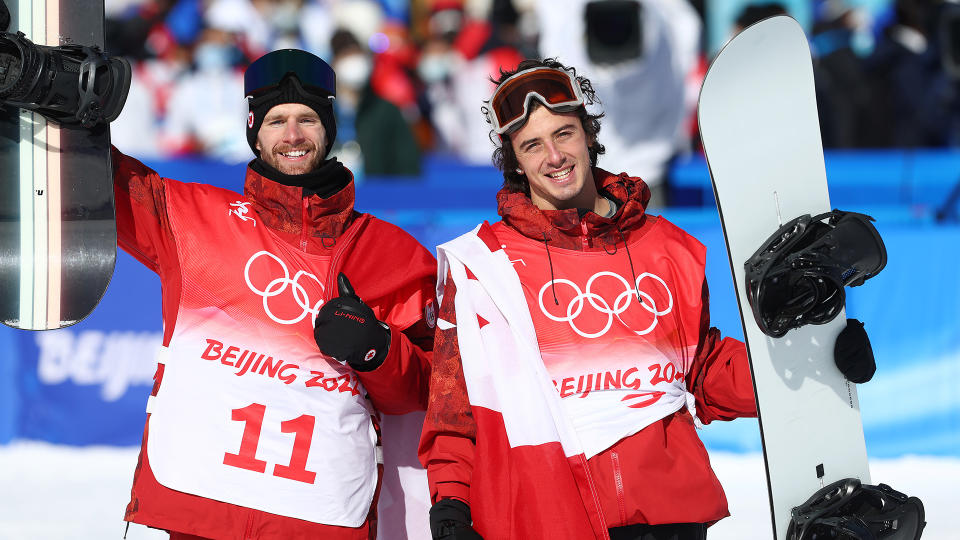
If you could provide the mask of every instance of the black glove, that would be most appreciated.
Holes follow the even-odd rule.
[[[372,309],[358,297],[346,276],[341,272],[337,279],[339,296],[328,301],[321,307],[315,320],[314,335],[317,345],[322,353],[341,362],[345,362],[356,371],[372,371],[383,363],[387,355],[391,338],[390,327],[376,318]]]
[[[837,337],[834,349],[834,357],[837,367],[849,381],[856,383],[865,383],[872,378],[876,370],[876,365],[872,349],[867,334],[864,329],[863,323],[855,319],[847,319],[847,326]]]
[[[430,527],[433,540],[483,540],[482,536],[473,529],[469,506],[463,502],[455,499],[442,499],[433,505],[429,511]]]

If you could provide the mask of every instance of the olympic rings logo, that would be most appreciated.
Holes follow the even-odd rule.
[[[324,302],[321,294],[321,299],[311,306],[308,293],[300,281],[302,277],[312,280],[319,286],[322,294],[324,287],[320,280],[314,275],[302,270],[297,272],[291,279],[289,271],[283,261],[278,257],[266,251],[259,251],[247,261],[244,272],[246,282],[251,291],[262,297],[264,310],[267,316],[276,323],[286,325],[295,324],[304,319],[308,314],[313,315],[311,321],[317,317],[320,307]],[[282,269],[283,275],[270,281],[262,291],[251,282],[250,270],[253,263],[262,256],[266,256],[278,263]],[[271,311],[269,299],[285,292],[289,286],[295,302],[299,305],[302,311],[299,315],[291,319],[283,319],[277,316]]]
[[[567,322],[576,333],[585,338],[596,338],[604,335],[611,327],[615,317],[626,325],[620,317],[630,306],[634,299],[642,297],[643,301],[639,303],[640,307],[653,315],[653,320],[648,327],[641,330],[632,330],[638,335],[645,335],[653,331],[657,325],[659,317],[671,313],[673,306],[673,297],[665,281],[657,275],[645,272],[637,277],[633,289],[628,280],[613,272],[603,271],[592,275],[586,284],[586,290],[581,290],[577,284],[567,279],[557,279],[546,282],[540,290],[538,298],[540,308],[545,316],[556,322]],[[565,316],[559,317],[548,312],[543,301],[544,294],[553,284],[563,284],[572,288],[576,294],[566,306]],[[575,320],[582,312],[586,303],[599,312],[607,315],[607,322],[600,331],[592,333],[585,332],[576,326]],[[602,296],[592,291],[592,287],[597,280],[607,275],[620,282],[624,290],[617,295],[612,305]],[[648,278],[660,284],[666,293],[669,305],[660,310],[653,297],[640,289],[642,281]]]

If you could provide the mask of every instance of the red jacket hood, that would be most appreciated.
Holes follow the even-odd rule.
[[[529,196],[523,193],[502,190],[497,194],[498,212],[505,223],[525,236],[540,241],[546,240],[554,247],[580,250],[601,249],[603,245],[612,245],[623,240],[621,232],[633,231],[646,225],[649,220],[645,210],[650,198],[650,190],[640,178],[628,176],[625,172],[615,175],[599,168],[593,167],[593,176],[599,193],[614,200],[618,208],[613,217],[605,218],[591,211],[584,214],[581,220],[578,209],[554,210],[543,210],[535,206]]]

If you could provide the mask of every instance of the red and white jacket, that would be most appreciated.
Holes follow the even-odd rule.
[[[709,327],[703,245],[663,218],[644,214],[649,191],[641,180],[594,169],[599,192],[618,202],[618,211],[610,220],[589,212],[540,210],[523,194],[502,192],[498,195],[501,223],[480,225],[473,231],[439,247],[440,308],[429,404],[420,449],[433,499],[456,498],[470,504],[475,529],[486,538],[608,538],[608,528],[639,523],[712,523],[728,515],[725,497],[696,432],[691,409],[703,423],[757,414],[745,346]]]
[[[397,227],[353,210],[353,182],[327,199],[272,181],[248,168],[243,195],[204,184],[189,184],[163,178],[139,162],[113,150],[119,246],[160,275],[162,290],[163,348],[148,409],[144,438],[125,519],[152,527],[210,538],[275,539],[307,538],[364,539],[376,537],[376,496],[383,473],[379,437],[380,413],[399,414],[425,408],[432,336],[435,261],[428,251]],[[391,329],[392,343],[383,366],[360,374],[320,353],[313,339],[313,320],[323,302],[337,295],[336,276],[342,270],[349,278],[358,294]]]

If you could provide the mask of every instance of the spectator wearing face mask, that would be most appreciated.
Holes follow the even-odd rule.
[[[342,160],[361,163],[365,176],[415,176],[420,174],[420,152],[412,131],[398,107],[375,94],[370,85],[370,76],[372,69],[372,60],[368,52],[348,30],[338,29],[331,38],[332,64],[337,74],[337,98],[335,102],[340,144],[334,151]]]
[[[519,15],[509,2],[494,1],[482,14],[480,9],[466,10],[462,3],[455,0],[436,0],[431,7],[431,12],[427,21],[427,34],[417,65],[417,73],[424,87],[423,95],[431,125],[437,131],[437,150],[451,152],[466,163],[480,165],[490,165],[488,130],[483,120],[476,113],[476,104],[489,96],[494,87],[489,79],[498,77],[502,70],[512,70],[523,58],[512,30],[516,25]]]
[[[440,9],[431,15],[427,22],[428,33],[421,49],[417,64],[417,74],[421,83],[419,102],[434,134],[431,145],[432,149],[441,153],[460,154],[460,149],[468,145],[471,138],[466,136],[465,126],[471,124],[467,121],[466,108],[459,105],[454,75],[459,72],[465,63],[465,59],[452,45],[462,25],[463,19],[462,9],[445,8]]]
[[[329,3],[304,0],[207,0],[204,16],[209,24],[235,32],[246,54],[254,58],[269,51],[286,48],[304,48],[325,57],[330,53],[326,48],[332,31]]]
[[[200,153],[229,162],[243,162],[249,159],[249,149],[239,126],[244,125],[247,109],[243,96],[243,76],[238,68],[243,56],[237,46],[234,34],[218,28],[206,28],[201,33],[193,50],[194,69],[180,78],[173,87],[165,120],[161,130],[164,146],[176,153]]]

